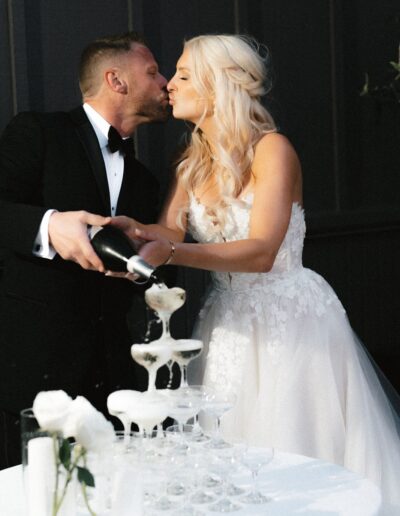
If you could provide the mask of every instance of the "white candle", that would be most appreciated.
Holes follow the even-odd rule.
[[[39,437],[31,439],[28,443],[28,447],[27,486],[27,496],[29,516],[46,516],[51,514],[51,510],[53,498],[53,492],[55,484],[55,476],[56,472],[53,448],[53,441],[51,437]]]

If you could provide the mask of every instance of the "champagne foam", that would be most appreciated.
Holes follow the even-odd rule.
[[[186,299],[186,291],[179,287],[168,288],[164,283],[159,283],[157,284],[153,284],[150,288],[145,291],[145,300],[148,306],[158,313],[168,314],[170,315],[183,305]]]

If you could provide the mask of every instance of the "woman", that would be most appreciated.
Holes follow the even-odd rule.
[[[218,390],[233,390],[237,395],[236,407],[224,417],[223,430],[226,435],[246,438],[251,444],[273,446],[282,450],[316,457],[340,464],[369,478],[382,486],[389,514],[400,510],[400,497],[397,484],[400,473],[399,435],[396,426],[398,422],[369,361],[350,328],[343,308],[332,289],[320,276],[302,266],[301,258],[305,228],[302,200],[301,168],[294,149],[285,137],[277,133],[273,120],[260,102],[266,77],[264,63],[254,43],[240,36],[199,36],[185,43],[184,51],[177,64],[177,70],[168,87],[174,117],[194,123],[191,139],[178,165],[176,181],[158,226],[143,226],[129,219],[121,218],[114,221],[132,237],[140,236],[147,241],[140,254],[153,265],[167,263],[212,270],[213,286],[200,315],[195,335],[209,347],[204,355],[204,383]],[[190,231],[199,243],[183,243],[185,230]]]

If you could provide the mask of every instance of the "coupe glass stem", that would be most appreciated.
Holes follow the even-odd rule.
[[[155,386],[157,371],[158,370],[148,370],[149,375],[148,380],[148,391],[154,391],[156,387]]]
[[[158,314],[162,322],[162,329],[163,327],[161,339],[165,338],[169,338],[171,337],[170,330],[170,316],[162,314]],[[173,367],[173,362],[174,361],[170,360],[166,364],[169,370],[169,378],[167,386],[167,389],[170,389],[172,386],[173,374],[172,365]]]
[[[220,429],[221,423],[221,419],[218,415],[215,419],[214,430],[214,442],[219,442],[217,441],[221,440],[221,427]]]
[[[194,417],[194,426],[193,430],[194,432],[201,431],[201,427],[199,421],[199,414],[197,413]]]
[[[169,360],[166,365],[167,365],[169,372],[169,378],[167,386],[167,389],[171,389],[172,385],[173,375],[173,368],[172,370],[173,364],[173,360]]]
[[[252,494],[254,497],[257,493],[257,485],[258,471],[256,471],[252,470]]]
[[[130,441],[130,436],[131,422],[127,420],[125,420],[123,424],[124,428],[124,445],[127,447]]]
[[[180,369],[181,369],[181,381],[180,386],[181,388],[186,387],[188,387],[187,376],[187,365],[182,365]]]
[[[160,315],[159,313],[159,316],[162,322],[163,330],[161,338],[167,338],[171,337],[170,330],[170,316],[166,315]]]

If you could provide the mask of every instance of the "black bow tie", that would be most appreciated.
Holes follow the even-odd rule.
[[[108,146],[111,152],[113,153],[119,150],[125,154],[125,156],[130,156],[134,157],[135,153],[134,152],[134,148],[133,139],[129,138],[123,139],[118,132],[113,126],[110,126],[108,134]]]

